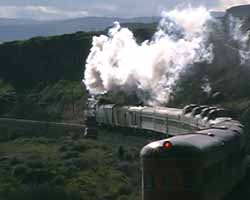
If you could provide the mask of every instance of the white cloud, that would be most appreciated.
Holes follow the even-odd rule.
[[[70,10],[61,10],[53,7],[41,6],[36,6],[31,5],[27,6],[0,6],[0,17],[3,18],[30,18],[40,20],[62,19],[69,18],[82,17],[87,16],[89,15],[87,11],[81,10],[74,10],[76,11]]]
[[[219,0],[219,5],[213,9],[218,10],[225,10],[233,6],[243,5],[246,4],[250,4],[250,0]]]
[[[117,6],[112,4],[107,4],[99,3],[91,7],[94,9],[103,11],[107,11],[111,12],[119,10],[118,9],[118,7]]]

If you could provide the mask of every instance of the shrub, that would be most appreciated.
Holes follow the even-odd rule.
[[[63,187],[53,186],[49,184],[40,184],[38,185],[32,185],[21,188],[11,192],[7,195],[5,196],[8,196],[7,200],[83,200],[79,191],[69,191],[67,190]]]
[[[61,152],[64,152],[68,150],[68,146],[66,145],[61,145],[58,150]]]
[[[123,161],[118,164],[118,169],[123,172],[128,176],[131,176],[134,172],[133,173],[134,168],[133,170],[134,167],[133,164],[127,161]]]
[[[11,160],[9,160],[11,165],[16,165],[22,163],[22,159],[18,157],[14,156],[9,159]]]
[[[30,169],[24,178],[23,181],[26,183],[31,183],[36,185],[38,184],[51,182],[49,181],[54,177],[54,173],[53,175],[48,169],[31,169],[31,171]]]
[[[50,182],[54,185],[63,185],[65,181],[65,176],[61,175],[58,175]]]
[[[78,168],[81,166],[81,160],[78,158],[70,158],[72,159],[68,159],[65,161],[65,165],[68,166],[74,166]]]
[[[62,159],[68,159],[74,157],[78,157],[79,156],[79,152],[75,151],[67,151],[61,154],[61,156]]]
[[[77,143],[73,143],[71,147],[71,149],[79,152],[84,152],[90,148],[89,146],[84,143],[80,142],[75,142]]]
[[[26,165],[24,164],[20,164],[18,165],[17,165],[13,168],[12,173],[13,176],[17,176],[18,177],[22,176],[22,177],[26,175],[28,173],[29,169],[30,168]]]
[[[129,194],[133,192],[133,187],[131,185],[125,184],[121,186],[119,191],[119,195],[120,194],[124,195]]]
[[[34,160],[29,160],[27,163],[27,165],[31,168],[41,168],[45,167],[45,161],[36,159]]]
[[[129,197],[125,195],[120,195],[122,196],[119,196],[117,200],[129,200]]]

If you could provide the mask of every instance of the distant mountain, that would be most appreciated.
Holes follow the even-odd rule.
[[[227,14],[230,14],[236,17],[250,17],[250,4],[246,5],[243,5],[232,7],[228,9],[227,8],[227,12],[226,10]]]
[[[0,18],[0,27],[3,26],[8,26],[15,25],[13,26],[20,25],[25,25],[40,24],[43,22],[31,19],[20,19],[4,18]]]
[[[59,21],[37,21],[33,20],[11,19],[6,19],[0,18],[0,42],[10,41],[15,40],[22,40],[37,36],[46,36],[59,35],[69,33],[73,33],[79,31],[91,32],[94,31],[101,31],[112,25],[114,21],[118,21],[122,23],[155,23],[161,18],[157,17],[148,17],[126,18],[99,17],[87,17],[83,18],[79,18]]]

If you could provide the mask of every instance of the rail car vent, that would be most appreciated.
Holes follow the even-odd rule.
[[[208,136],[212,137],[216,136],[212,133],[207,133]]]
[[[238,124],[237,126],[243,129],[245,127],[241,124]]]
[[[242,134],[241,133],[239,130],[235,129],[233,129],[233,133],[234,132],[238,134]]]

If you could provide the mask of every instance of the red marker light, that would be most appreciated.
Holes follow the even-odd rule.
[[[166,149],[170,149],[172,146],[172,144],[168,141],[163,144],[163,145]]]

